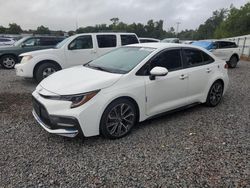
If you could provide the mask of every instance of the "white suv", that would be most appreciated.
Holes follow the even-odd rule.
[[[39,82],[46,77],[59,70],[77,65],[85,64],[110,51],[120,46],[131,44],[139,43],[138,37],[133,33],[87,33],[85,34],[80,34],[72,36],[64,40],[60,43],[53,49],[42,50],[25,53],[20,55],[22,58],[21,63],[15,66],[17,76],[35,78]]]
[[[78,66],[63,70],[56,73],[43,80],[37,87],[33,94],[33,114],[35,118],[44,129],[50,133],[71,137],[81,134],[87,137],[101,134],[106,137],[111,138],[119,138],[128,134],[136,123],[148,119],[165,112],[199,103],[205,103],[209,106],[215,106],[219,104],[228,86],[227,66],[225,61],[219,59],[209,52],[200,48],[188,45],[165,43],[143,43],[122,47],[110,52],[83,66]]]
[[[203,47],[211,52],[216,56],[221,59],[227,62],[227,63],[230,68],[234,68],[236,67],[238,62],[240,59],[240,49],[236,44],[235,42],[218,40],[216,41],[197,41],[192,43],[192,45]]]

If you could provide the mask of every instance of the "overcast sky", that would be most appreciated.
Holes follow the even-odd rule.
[[[180,30],[187,29],[195,29],[209,17],[210,17],[213,11],[222,8],[229,8],[231,3],[238,8],[248,2],[250,0],[0,0],[0,25],[7,27],[9,23],[17,23],[24,29],[36,29],[38,26],[43,25],[48,27],[53,30],[65,30],[67,31],[76,29],[76,22],[78,22],[79,27],[104,23],[110,24],[110,18],[117,17],[122,21],[126,23],[131,23],[135,22],[146,23],[149,19],[160,20],[160,19],[164,20],[164,28],[167,29],[172,26],[176,28],[176,22],[181,22]]]

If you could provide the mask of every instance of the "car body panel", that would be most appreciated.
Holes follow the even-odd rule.
[[[202,103],[206,102],[208,92],[212,84],[217,80],[222,80],[224,84],[224,93],[226,92],[229,80],[228,81],[227,69],[224,68],[225,62],[219,59],[209,52],[201,48],[188,45],[156,43],[139,44],[129,45],[135,47],[141,47],[154,48],[156,49],[129,72],[125,74],[116,74],[92,69],[80,66],[60,71],[43,80],[32,94],[40,103],[46,107],[48,114],[58,116],[70,116],[76,118],[79,122],[82,131],[85,137],[92,136],[100,134],[100,122],[104,111],[109,104],[116,99],[125,97],[135,102],[139,110],[139,121],[141,122],[158,114],[184,106],[195,103]],[[182,69],[170,72],[166,75],[157,77],[155,80],[151,80],[149,75],[137,75],[137,72],[152,58],[158,53],[165,49],[186,47],[198,49],[208,54],[214,58],[214,62],[206,65],[191,67],[188,68],[184,67]],[[94,97],[83,105],[76,108],[70,108],[72,102],[57,100],[53,100],[42,97],[41,95],[64,95],[84,93],[93,91],[100,90]],[[185,79],[181,79],[183,74]],[[208,67],[210,71],[207,73]]]

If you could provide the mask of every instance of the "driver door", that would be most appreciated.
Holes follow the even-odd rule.
[[[68,67],[79,65],[82,65],[87,63],[92,60],[96,58],[97,56],[95,49],[95,47],[93,44],[93,39],[91,35],[82,35],[84,36],[80,36],[73,40],[68,46],[69,47],[65,49],[66,51],[67,62],[69,62],[65,65]]]
[[[145,77],[146,97],[147,97],[146,108],[147,115],[151,116],[183,106],[187,104],[186,97],[187,97],[188,77],[187,70],[183,68],[181,57],[181,49],[172,49],[161,52],[153,58],[150,62],[149,68],[151,71],[154,67],[158,66],[167,68],[169,72],[166,76],[159,76],[154,79],[156,80],[150,80],[148,76]]]

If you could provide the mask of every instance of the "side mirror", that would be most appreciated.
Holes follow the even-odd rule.
[[[26,46],[23,42],[21,45],[22,48]]]
[[[166,68],[162,67],[154,67],[150,72],[150,80],[155,80],[155,77],[158,76],[166,76],[168,74],[168,70]]]

